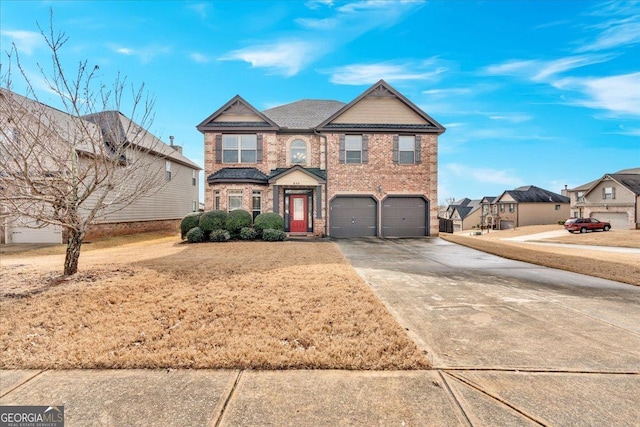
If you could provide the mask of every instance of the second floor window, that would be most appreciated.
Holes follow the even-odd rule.
[[[165,162],[165,179],[166,181],[170,181],[172,177],[172,171],[171,162],[167,160]]]
[[[291,164],[306,164],[307,158],[307,149],[306,144],[303,140],[297,139],[292,142],[290,148]]]
[[[256,135],[223,135],[222,140],[222,157],[223,163],[257,163],[257,139]]]
[[[512,213],[515,211],[515,205],[512,203],[510,203],[509,206],[509,212]]]
[[[362,163],[362,135],[345,135],[345,157],[346,163]]]
[[[403,164],[415,164],[415,144],[416,144],[414,136],[399,136],[398,145],[398,163]]]
[[[192,185],[195,186],[197,185],[197,171],[193,170],[192,173]]]
[[[610,200],[615,199],[615,188],[613,187],[604,187],[602,193],[603,197],[601,197],[605,200],[609,199]]]
[[[584,192],[580,191],[582,192],[577,192],[577,202],[579,203],[583,203],[585,201],[584,196]]]

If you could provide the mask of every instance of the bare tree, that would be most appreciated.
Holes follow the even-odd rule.
[[[143,197],[161,189],[165,182],[165,145],[147,131],[153,120],[155,99],[147,94],[143,85],[137,88],[127,84],[126,79],[119,76],[113,84],[105,85],[98,81],[98,66],[90,67],[86,60],[79,63],[77,71],[68,74],[62,64],[60,54],[68,39],[65,33],[54,31],[52,13],[48,31],[39,28],[51,54],[51,64],[48,73],[41,64],[37,64],[42,78],[62,108],[57,109],[40,102],[36,90],[25,69],[15,45],[6,53],[7,59],[0,90],[0,208],[0,220],[20,222],[32,227],[51,225],[59,225],[67,236],[64,275],[71,275],[77,272],[82,243],[90,226]],[[12,90],[13,73],[25,81],[26,96],[19,95]],[[120,112],[125,100],[131,105],[129,119]]]

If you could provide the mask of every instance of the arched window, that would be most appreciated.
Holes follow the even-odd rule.
[[[307,147],[305,142],[299,139],[292,141],[290,146],[291,156],[291,164],[306,164],[307,158]]]

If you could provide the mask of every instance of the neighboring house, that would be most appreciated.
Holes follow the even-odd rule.
[[[453,221],[453,231],[455,232],[467,230],[481,225],[482,219],[482,199],[473,200],[466,198],[455,202],[447,208],[446,215],[446,219],[449,219]]]
[[[184,215],[199,209],[199,172],[201,168],[183,155],[181,147],[165,144],[151,134],[147,133],[121,113],[116,111],[109,111],[79,118],[73,118],[64,112],[2,89],[3,104],[0,110],[4,137],[20,137],[16,131],[11,128],[10,121],[6,116],[13,107],[8,104],[12,99],[20,103],[19,107],[24,114],[22,120],[30,119],[30,125],[42,128],[54,121],[57,129],[68,128],[67,139],[61,138],[59,132],[49,140],[42,140],[43,144],[64,144],[68,147],[76,126],[80,125],[104,139],[104,143],[108,146],[109,141],[119,140],[133,141],[145,149],[136,151],[135,155],[150,156],[150,160],[160,170],[165,170],[165,182],[160,191],[140,197],[128,205],[118,206],[114,204],[114,208],[89,228],[86,238],[90,239],[103,235],[125,234],[134,232],[158,230],[177,230],[179,222]],[[60,226],[46,225],[25,218],[12,215],[8,207],[1,207],[4,216],[0,218],[0,243],[62,243],[65,237]],[[90,162],[96,155],[80,144],[76,150],[81,162]],[[136,133],[144,132],[144,137],[138,138],[125,134],[125,129]],[[5,174],[5,186],[10,187],[9,175]],[[127,183],[133,188],[138,183],[134,180]],[[51,162],[52,168],[57,166],[55,162]],[[51,174],[55,175],[56,171],[52,169]],[[114,136],[113,128],[118,130]],[[123,160],[123,167],[128,163]]]
[[[640,168],[622,170],[611,174],[606,174],[600,178],[578,187],[566,191],[571,200],[571,217],[594,217],[602,221],[607,221],[611,223],[612,229],[640,229]]]
[[[437,176],[437,139],[446,130],[438,123],[382,79],[349,103],[324,100],[302,100],[260,112],[239,96],[234,97],[198,125],[197,129],[204,134],[206,183],[205,196],[205,209],[233,210],[244,209],[257,215],[263,212],[275,212],[285,217],[285,231],[292,233],[326,235],[337,237],[372,236],[395,237],[438,235]]]
[[[559,194],[531,185],[505,191],[492,201],[488,197],[481,201],[482,208],[481,213],[484,226],[493,229],[508,229],[531,225],[553,224],[568,218],[570,213],[569,198]]]

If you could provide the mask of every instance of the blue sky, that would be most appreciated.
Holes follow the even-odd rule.
[[[3,53],[15,42],[27,72],[36,76],[36,63],[46,64],[49,57],[35,22],[47,29],[51,7],[56,28],[70,36],[64,50],[65,67],[72,73],[81,59],[100,66],[100,78],[111,83],[119,70],[133,84],[144,84],[157,98],[155,120],[150,130],[167,142],[172,134],[189,158],[203,165],[203,137],[194,127],[238,93],[259,110],[302,99],[330,99],[349,102],[381,78],[388,82],[448,129],[439,139],[439,203],[451,198],[495,196],[521,185],[534,185],[557,192],[626,168],[640,167],[640,2],[564,1],[283,1],[31,1],[3,0],[0,4],[0,40]]]

